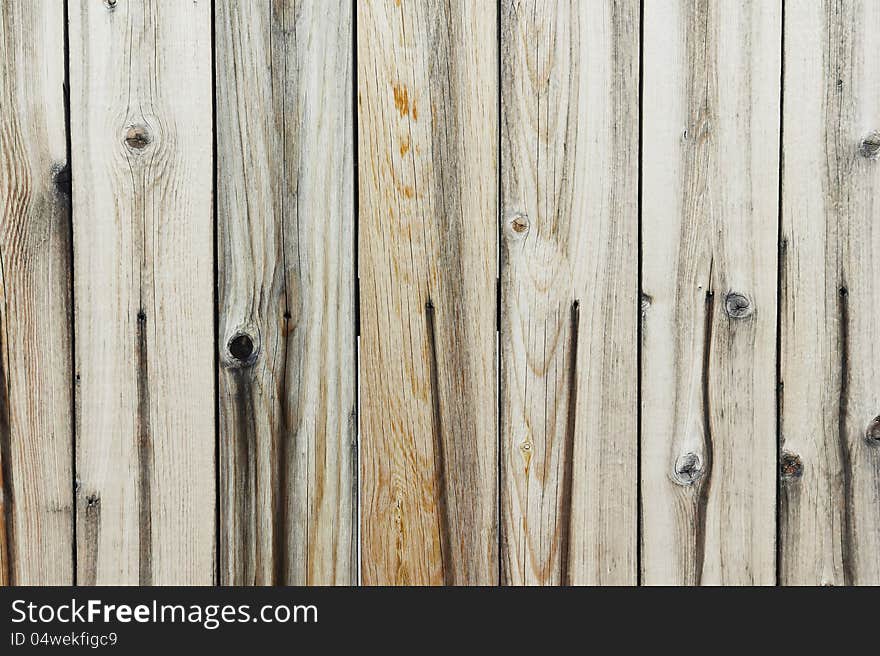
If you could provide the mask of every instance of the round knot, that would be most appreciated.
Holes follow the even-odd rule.
[[[880,416],[876,416],[868,425],[865,434],[865,440],[868,445],[876,448],[880,448]]]
[[[732,319],[744,319],[750,316],[753,312],[752,304],[749,298],[743,294],[736,292],[729,292],[725,299],[725,309],[728,316]]]
[[[679,484],[685,486],[693,485],[703,475],[703,468],[701,458],[695,453],[689,452],[678,457],[675,463],[674,470],[674,480]]]
[[[780,475],[783,480],[788,480],[797,479],[801,477],[803,473],[803,465],[800,457],[793,453],[785,451],[781,453],[780,466]]]
[[[880,155],[880,132],[876,131],[873,131],[862,140],[859,147],[859,152],[862,157],[871,160],[877,160]]]
[[[126,131],[124,139],[126,145],[130,148],[136,150],[141,150],[151,143],[152,138],[148,128],[142,125],[134,125],[129,127]]]
[[[507,233],[510,238],[518,240],[524,239],[528,235],[530,228],[530,224],[529,217],[523,213],[515,213],[507,222]]]
[[[242,332],[238,332],[230,338],[227,344],[228,351],[234,363],[240,366],[247,366],[252,364],[256,360],[257,350],[253,339],[249,334]]]

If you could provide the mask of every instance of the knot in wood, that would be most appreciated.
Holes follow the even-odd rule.
[[[87,508],[91,509],[97,507],[100,503],[100,498],[96,495],[89,495],[86,499],[86,504]]]
[[[876,416],[868,425],[865,434],[865,441],[870,447],[880,448],[880,416]]]
[[[256,349],[253,338],[249,335],[242,332],[238,332],[228,341],[227,346],[230,355],[235,362],[240,366],[244,366],[252,364],[256,359]]]
[[[105,0],[104,3],[107,8],[111,10],[115,9],[117,4],[117,0]]]
[[[743,294],[736,292],[729,292],[725,298],[725,309],[728,316],[732,319],[744,319],[750,316],[753,312],[752,304],[749,298]]]
[[[690,486],[700,479],[703,473],[703,468],[701,458],[695,453],[689,452],[678,457],[675,463],[674,470],[674,480],[679,484],[685,486]]]
[[[859,153],[865,158],[871,160],[877,160],[880,155],[880,132],[876,131],[873,131],[862,140],[859,149]]]
[[[529,217],[523,213],[516,213],[507,221],[507,231],[508,235],[511,239],[520,240],[526,238],[530,229],[530,224]]]
[[[127,128],[124,140],[126,145],[130,148],[136,150],[142,150],[148,146],[152,141],[152,137],[148,128],[142,125],[134,125]]]
[[[780,475],[783,480],[791,480],[801,478],[803,471],[803,465],[799,456],[790,452],[785,451],[781,454],[780,465]]]

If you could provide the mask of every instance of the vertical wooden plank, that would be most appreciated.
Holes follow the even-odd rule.
[[[210,3],[157,0],[102,2],[72,0],[69,5],[74,235],[74,271],[77,391],[77,505],[78,581],[83,584],[210,584],[214,580],[215,514],[214,423],[211,26]]]
[[[257,5],[222,0],[216,3],[219,327],[220,351],[221,577],[223,584],[351,584],[357,582],[354,535],[356,505],[356,440],[352,82],[352,3],[348,0],[285,0]]]
[[[877,159],[880,148],[880,73],[875,64],[880,41],[880,4],[848,0],[818,2],[787,1],[785,33],[783,223],[781,370],[784,389],[781,418],[780,583],[791,585],[880,585],[880,513],[877,505],[880,486],[880,347],[876,340],[880,308],[880,230],[877,226],[880,176]]]
[[[66,585],[73,582],[72,448],[72,384],[69,204],[70,189],[64,99],[64,17],[61,5],[47,1],[0,4],[0,58],[4,62],[0,78],[0,585]]]
[[[780,3],[664,0],[646,3],[644,20],[643,175],[642,527],[643,581],[648,584],[771,584],[775,583],[776,323],[781,17]]]
[[[364,584],[492,584],[497,582],[497,439],[495,351],[495,281],[497,266],[497,16],[495,3],[478,0],[372,0],[358,3],[358,69],[361,320],[362,496],[362,575]]]
[[[636,580],[637,494],[637,350],[639,2],[634,1],[577,3],[538,2],[535,6],[507,0],[502,3],[501,38],[502,94],[502,296],[501,313],[502,557],[503,581],[509,584],[634,584]]]

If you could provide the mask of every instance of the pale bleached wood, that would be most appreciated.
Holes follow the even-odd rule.
[[[64,15],[58,2],[43,1],[0,3],[0,260],[0,495],[0,585],[67,585],[73,580],[72,445],[72,391],[73,373],[70,334],[70,284],[69,175],[64,104]]]
[[[358,64],[361,321],[362,503],[362,577],[364,584],[493,584],[497,582],[497,434],[495,353],[495,282],[497,267],[497,16],[495,3],[478,0],[372,0],[358,3]]]
[[[103,2],[71,0],[69,7],[73,192],[75,325],[77,379],[77,571],[80,584],[211,584],[215,573],[215,444],[214,413],[211,35],[210,3],[161,0]]]
[[[356,441],[352,81],[352,3],[348,0],[288,0],[258,4],[216,1],[218,242],[220,371],[221,582],[225,584],[351,584],[357,582],[353,515],[356,511]]]
[[[507,0],[502,3],[501,37],[502,167],[502,294],[501,313],[502,557],[503,581],[508,584],[632,584],[636,583],[637,495],[637,349],[639,2],[539,2],[534,5]]]
[[[877,337],[880,320],[880,206],[874,200],[880,190],[880,164],[876,159],[880,146],[880,71],[875,64],[880,43],[880,3],[846,1],[786,2],[784,106],[781,322],[781,376],[784,386],[781,396],[780,583],[788,585],[880,585],[880,418],[880,347]]]
[[[776,320],[781,17],[779,2],[671,1],[645,2],[644,40],[642,245],[643,249],[642,454],[642,576],[645,584],[773,584],[775,580]]]

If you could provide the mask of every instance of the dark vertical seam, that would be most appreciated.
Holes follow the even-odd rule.
[[[68,178],[68,211],[67,216],[68,260],[69,278],[68,282],[69,320],[68,336],[70,347],[70,363],[73,368],[71,382],[70,413],[71,435],[71,449],[72,501],[71,505],[72,511],[71,523],[72,529],[72,585],[76,586],[78,582],[77,575],[78,560],[77,545],[78,536],[77,532],[78,488],[77,482],[76,399],[77,391],[76,384],[75,307],[74,273],[73,211],[72,156],[70,98],[70,51],[69,28],[69,0],[63,0],[64,91],[64,110],[66,150]]]
[[[496,87],[497,91],[496,112],[497,125],[496,130],[496,301],[496,472],[496,565],[497,573],[496,586],[502,586],[502,533],[503,529],[502,516],[502,455],[503,451],[502,436],[502,406],[503,400],[501,370],[502,345],[501,334],[502,311],[501,288],[503,261],[501,249],[502,240],[501,207],[503,197],[502,190],[502,149],[501,145],[502,133],[501,127],[502,107],[502,62],[501,58],[502,44],[502,0],[496,2]]]
[[[353,242],[352,246],[354,261],[354,315],[355,329],[353,346],[355,367],[354,374],[354,420],[353,424],[354,436],[352,474],[352,494],[353,498],[351,559],[352,565],[351,578],[353,584],[360,585],[358,549],[360,542],[359,499],[360,457],[360,419],[359,396],[360,375],[359,342],[361,331],[360,286],[359,218],[360,214],[359,199],[359,161],[358,60],[357,0],[352,0],[351,8],[352,34],[352,102],[353,166]]]
[[[436,500],[440,523],[439,528],[439,535],[442,570],[442,578],[444,585],[450,585],[450,578],[454,571],[449,546],[449,525],[446,482],[445,459],[443,447],[442,422],[439,394],[439,378],[436,339],[435,308],[430,297],[426,304],[426,314],[431,363],[431,382],[432,416],[435,490]]]
[[[786,253],[786,243],[783,237],[783,186],[784,164],[784,93],[785,71],[785,2],[781,2],[781,11],[780,82],[780,105],[778,159],[778,184],[777,245],[778,249],[777,268],[776,312],[776,370],[776,450],[777,460],[774,466],[775,478],[775,519],[776,523],[775,566],[775,586],[781,585],[781,510],[780,506],[781,494],[781,482],[779,474],[779,466],[783,441],[782,428],[783,387],[781,354],[782,340],[782,307],[785,278],[784,269]]]
[[[213,285],[212,289],[214,314],[213,318],[214,394],[214,427],[215,511],[214,516],[215,524],[214,585],[221,585],[221,515],[220,511],[221,499],[220,454],[220,402],[219,398],[220,378],[219,369],[220,365],[219,354],[219,300],[218,289],[219,285],[218,190],[217,94],[216,27],[216,3],[212,0],[211,7],[211,20],[212,106],[212,195]]]
[[[711,287],[712,283],[711,276],[712,268],[710,264],[709,288],[706,293],[705,308],[705,320],[702,373],[702,400],[704,455],[704,468],[697,495],[694,538],[695,548],[695,585],[701,585],[705,553],[706,531],[706,514],[711,483],[713,460],[713,443],[711,429],[711,414],[710,375],[712,332],[712,327],[714,316],[714,292]]]
[[[16,550],[13,507],[14,499],[13,471],[11,461],[11,431],[9,407],[9,384],[7,375],[6,354],[9,345],[8,332],[8,313],[5,306],[6,293],[4,293],[3,329],[0,333],[0,472],[2,472],[3,514],[4,533],[3,538],[6,557],[6,584],[13,587],[16,583],[15,573]],[[0,275],[5,292],[6,280],[3,265],[2,255],[0,255]]]
[[[637,371],[636,390],[637,401],[636,416],[637,435],[636,472],[637,501],[636,524],[637,531],[636,540],[636,585],[641,586],[643,582],[642,552],[643,526],[642,471],[642,368],[643,346],[642,342],[644,334],[643,323],[645,319],[641,311],[641,304],[644,293],[643,284],[643,253],[642,230],[643,196],[642,184],[643,150],[643,107],[644,83],[644,0],[640,0],[639,31],[639,52],[638,155],[637,207],[637,314],[636,367]]]
[[[281,85],[281,104],[282,118],[280,163],[282,187],[279,197],[280,248],[282,263],[282,286],[284,306],[281,364],[282,369],[279,382],[280,430],[273,431],[271,465],[273,475],[272,504],[272,549],[273,585],[283,585],[288,583],[288,547],[287,540],[289,521],[288,505],[289,467],[289,402],[287,377],[289,350],[289,324],[291,320],[287,274],[287,267],[285,206],[287,177],[287,119],[285,103],[287,75],[287,52],[289,37],[287,33],[286,14],[287,7],[282,7],[280,11],[283,65]],[[297,187],[297,224],[298,276],[303,272],[299,255],[298,202],[298,191]],[[274,62],[274,43],[271,38],[274,28],[274,20],[270,20],[270,58]],[[273,109],[276,103],[275,92],[275,71],[273,65],[272,76],[272,95]],[[296,39],[296,24],[292,31]]]
[[[289,523],[288,510],[288,456],[289,424],[288,420],[289,404],[287,385],[287,376],[289,348],[289,340],[287,329],[290,319],[286,318],[284,322],[285,334],[282,338],[281,374],[279,387],[280,423],[280,430],[276,432],[273,438],[273,451],[271,459],[274,483],[272,498],[272,512],[273,524],[272,545],[273,585],[284,585],[288,583],[288,551],[286,541]],[[285,316],[290,313],[287,309]]]
[[[148,348],[146,330],[147,316],[141,308],[137,315],[136,333],[137,409],[138,496],[139,531],[139,585],[152,585],[152,518],[151,477],[153,462],[151,435]]]
[[[852,528],[853,501],[851,480],[852,474],[851,456],[847,439],[846,425],[849,397],[849,320],[848,290],[844,282],[839,291],[839,319],[840,375],[838,421],[838,446],[842,469],[842,479],[844,499],[844,512],[842,520],[841,555],[844,579],[844,585],[853,585],[853,565],[852,558],[854,546]]]
[[[249,549],[254,549],[254,578],[257,574],[256,531],[251,532],[251,522],[255,512],[254,501],[256,494],[251,494],[256,475],[253,450],[255,440],[248,439],[255,434],[253,395],[248,371],[240,369],[233,369],[229,371],[232,378],[234,409],[232,415],[235,419],[235,428],[231,435],[235,456],[229,458],[231,466],[227,472],[227,480],[233,479],[235,483],[231,486],[232,500],[228,500],[230,511],[234,516],[238,534],[235,539],[230,535],[226,536],[226,555],[234,560],[228,564],[229,579],[220,583],[224,585],[255,585],[259,581],[247,579],[248,569],[246,554]],[[239,476],[243,479],[240,483],[236,480]]]
[[[560,533],[560,584],[564,586],[571,585],[570,572],[570,557],[572,525],[573,463],[576,424],[578,383],[577,372],[580,314],[579,309],[579,300],[575,300],[570,307],[570,321],[571,327],[568,390],[569,394],[567,412],[567,419],[563,460],[562,495],[559,516],[561,522]]]
[[[149,388],[147,318],[144,307],[145,292],[143,278],[147,263],[146,259],[147,232],[146,201],[147,173],[152,166],[154,152],[146,165],[138,158],[137,177],[130,153],[126,158],[132,179],[134,193],[131,230],[135,233],[140,230],[140,241],[135,241],[132,253],[133,260],[140,256],[137,285],[138,311],[136,317],[135,346],[135,387],[136,391],[135,440],[137,466],[138,532],[138,575],[139,585],[152,585],[152,509],[151,488],[152,456],[150,416],[150,399]],[[144,33],[151,24],[146,15],[149,7],[142,6],[142,25],[138,34],[142,42],[145,38]],[[131,74],[134,60],[134,47],[129,51],[129,72]],[[129,30],[134,33],[133,12],[128,15]],[[139,98],[138,107],[141,121],[146,119]],[[128,98],[129,107],[131,103],[131,78],[130,74]],[[154,297],[152,309],[157,307]],[[137,90],[140,98],[141,88]]]

